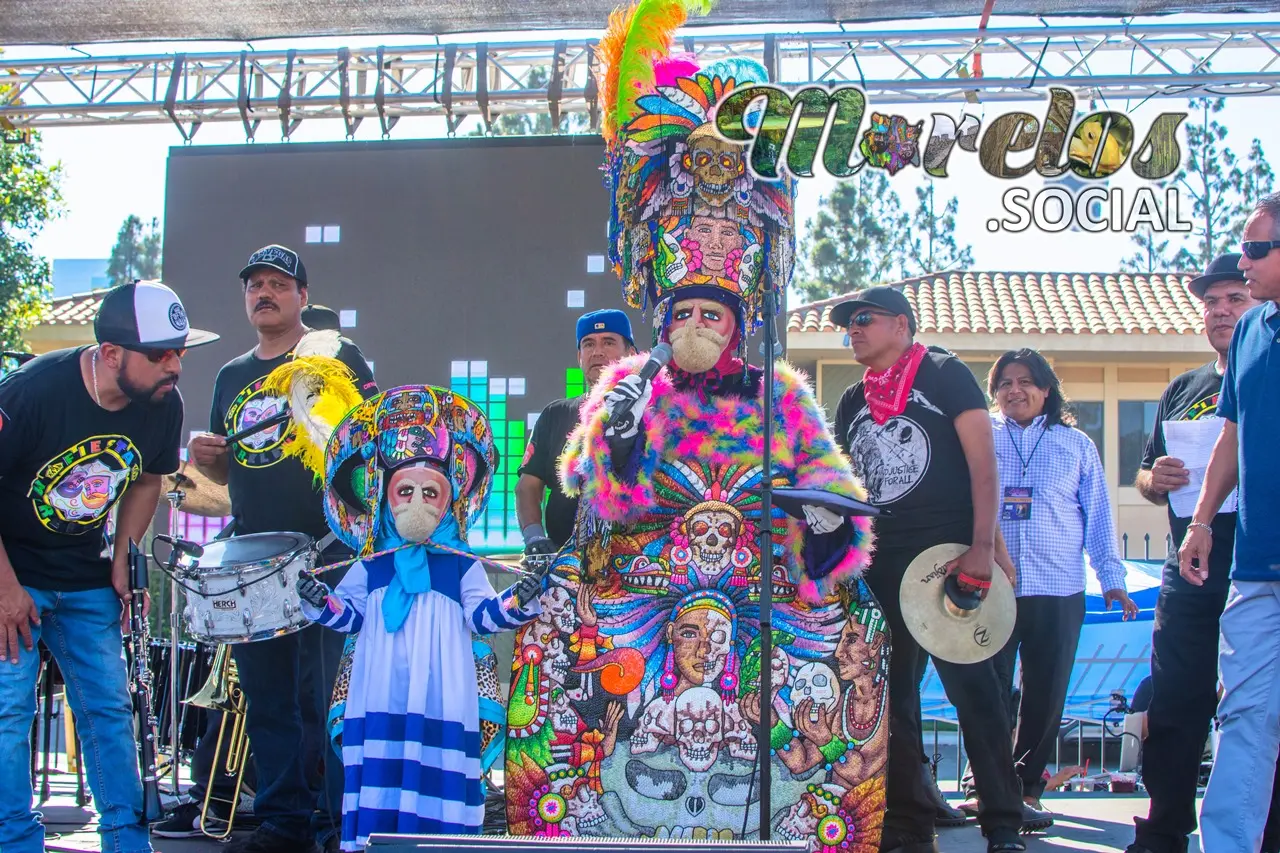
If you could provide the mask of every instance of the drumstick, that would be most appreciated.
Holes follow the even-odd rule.
[[[230,435],[226,436],[226,444],[229,445],[288,421],[292,415],[289,409],[285,410],[255,424]]]

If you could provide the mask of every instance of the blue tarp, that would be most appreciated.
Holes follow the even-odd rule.
[[[1066,718],[1098,721],[1108,709],[1112,691],[1121,690],[1130,699],[1139,683],[1150,673],[1151,634],[1163,566],[1161,561],[1125,560],[1127,591],[1140,610],[1138,618],[1124,623],[1117,605],[1110,613],[1106,610],[1096,576],[1090,566],[1086,570],[1086,617],[1079,641],[1064,714]],[[947,698],[931,661],[921,688],[922,714],[924,718],[956,722],[956,713]]]

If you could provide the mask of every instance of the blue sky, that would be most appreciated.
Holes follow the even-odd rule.
[[[163,220],[166,158],[170,147],[183,144],[180,134],[171,124],[48,129],[44,133],[44,157],[62,164],[66,214],[48,225],[37,241],[36,249],[49,258],[105,258],[109,253],[122,220],[130,214]],[[952,156],[951,176],[938,182],[938,198],[959,197],[958,241],[973,246],[974,267],[995,270],[1079,271],[1112,271],[1132,249],[1128,234],[1070,232],[1047,234],[1032,229],[1020,234],[988,234],[985,221],[1002,213],[998,197],[1013,184],[986,176],[973,155],[958,151]],[[1280,96],[1232,98],[1219,118],[1229,129],[1229,143],[1236,152],[1246,151],[1252,139],[1259,138],[1272,161],[1280,156]],[[963,108],[978,114],[985,126],[998,114],[1018,109],[1043,116],[1043,104],[1029,103],[966,107],[960,105],[885,107],[914,121],[924,119],[927,134],[931,112],[942,111],[958,117]],[[1129,112],[1141,137],[1159,112],[1186,110],[1186,100],[1152,99],[1142,105],[1117,103],[1096,106]],[[191,51],[238,50],[242,45],[208,44],[105,45],[86,48],[93,54]],[[834,179],[823,176],[802,181],[796,215],[800,226],[816,212],[821,196],[834,186]],[[293,135],[293,142],[340,141],[345,137],[341,120],[305,121]],[[194,145],[245,144],[239,122],[203,125],[194,138]],[[287,42],[256,42],[254,47],[424,43],[425,38],[310,39]],[[443,135],[442,121],[403,120],[392,133],[395,140]],[[908,169],[893,177],[892,183],[905,204],[914,204],[916,186],[928,179],[920,169]],[[30,58],[63,55],[63,49],[44,47],[6,47],[6,58]],[[1126,166],[1110,184],[1130,191],[1143,184]],[[262,143],[280,140],[278,123],[264,123],[257,137]],[[376,122],[365,121],[356,138],[376,139],[379,134]],[[1034,175],[1018,182],[1035,192],[1042,182]],[[1020,162],[1030,156],[1014,154],[1009,161]],[[473,35],[458,38],[473,41],[484,37]],[[474,125],[467,123],[460,132],[465,133]]]

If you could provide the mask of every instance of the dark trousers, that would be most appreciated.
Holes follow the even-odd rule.
[[[1005,647],[993,660],[1006,697],[1012,697],[1014,675],[1019,658],[1022,666],[1022,685],[1020,707],[1017,711],[1017,737],[1013,753],[1024,796],[1038,798],[1044,794],[1044,772],[1054,753],[1085,612],[1084,591],[1071,596],[1019,596],[1014,632]]]
[[[891,637],[890,674],[890,729],[886,790],[887,812],[883,822],[885,840],[933,835],[936,812],[921,770],[922,756],[920,694],[920,671],[926,656],[905,625],[900,606],[900,584],[907,567],[920,550],[879,550],[865,576],[886,617]],[[1003,713],[993,714],[992,709],[1006,707],[993,663],[989,660],[978,664],[958,665],[934,658],[934,663],[949,700],[956,707],[966,749],[973,762],[975,773],[986,794],[979,820],[987,832],[998,828],[1019,829],[1021,825],[1021,790],[1013,770],[1012,745]]]
[[[1152,697],[1148,715],[1148,736],[1143,745],[1142,779],[1150,797],[1149,817],[1136,819],[1136,842],[1156,853],[1172,853],[1186,849],[1187,838],[1197,827],[1195,804],[1200,767],[1212,720],[1217,710],[1217,661],[1220,619],[1228,593],[1226,586],[1210,589],[1192,587],[1168,569],[1159,595],[1153,632],[1151,663]],[[1280,850],[1280,774],[1278,770],[1262,850]]]
[[[343,766],[328,737],[326,720],[345,636],[316,624],[300,631],[268,640],[235,645],[234,653],[241,686],[247,698],[246,727],[252,749],[257,782],[254,810],[264,829],[293,840],[315,838],[321,842],[340,831]],[[344,558],[349,552],[337,546],[324,553],[321,564]],[[333,588],[345,574],[345,568],[320,575]]]
[[[228,718],[226,729],[222,736],[221,755],[217,754],[220,725],[223,718],[222,711],[206,710],[206,724],[193,752],[191,770],[192,785],[187,793],[194,802],[202,804],[206,793],[212,785],[214,799],[231,802],[235,791],[235,779],[224,772],[226,756],[231,738],[233,720]],[[253,789],[256,783],[252,763],[245,768],[244,783]]]

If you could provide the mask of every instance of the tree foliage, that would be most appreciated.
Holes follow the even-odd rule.
[[[954,196],[945,203],[940,213],[936,206],[935,182],[926,180],[925,186],[916,187],[917,205],[912,221],[912,228],[904,232],[899,258],[903,278],[942,272],[973,265],[972,247],[967,245],[962,248],[958,245],[955,234],[959,200]]]
[[[140,279],[160,279],[162,266],[161,249],[162,236],[158,220],[154,217],[147,227],[137,215],[130,215],[124,221],[119,231],[116,243],[112,250],[107,271],[108,280],[113,287]]]
[[[1174,260],[1175,266],[1201,271],[1217,256],[1235,250],[1249,212],[1258,198],[1271,190],[1274,182],[1274,175],[1264,156],[1260,142],[1255,138],[1246,156],[1242,160],[1227,142],[1227,128],[1214,118],[1225,106],[1225,98],[1192,100],[1189,105],[1197,120],[1186,124],[1188,158],[1173,180],[1185,197],[1192,202],[1191,216],[1196,240],[1192,248],[1182,246]]]
[[[50,263],[35,253],[32,243],[48,221],[58,215],[61,198],[59,190],[60,172],[58,165],[47,165],[42,161],[39,134],[14,134],[11,127],[5,127],[0,146],[0,346],[6,349],[22,349],[22,332],[39,321],[45,303],[52,291]],[[0,85],[0,102],[7,102],[12,96],[12,87]]]

